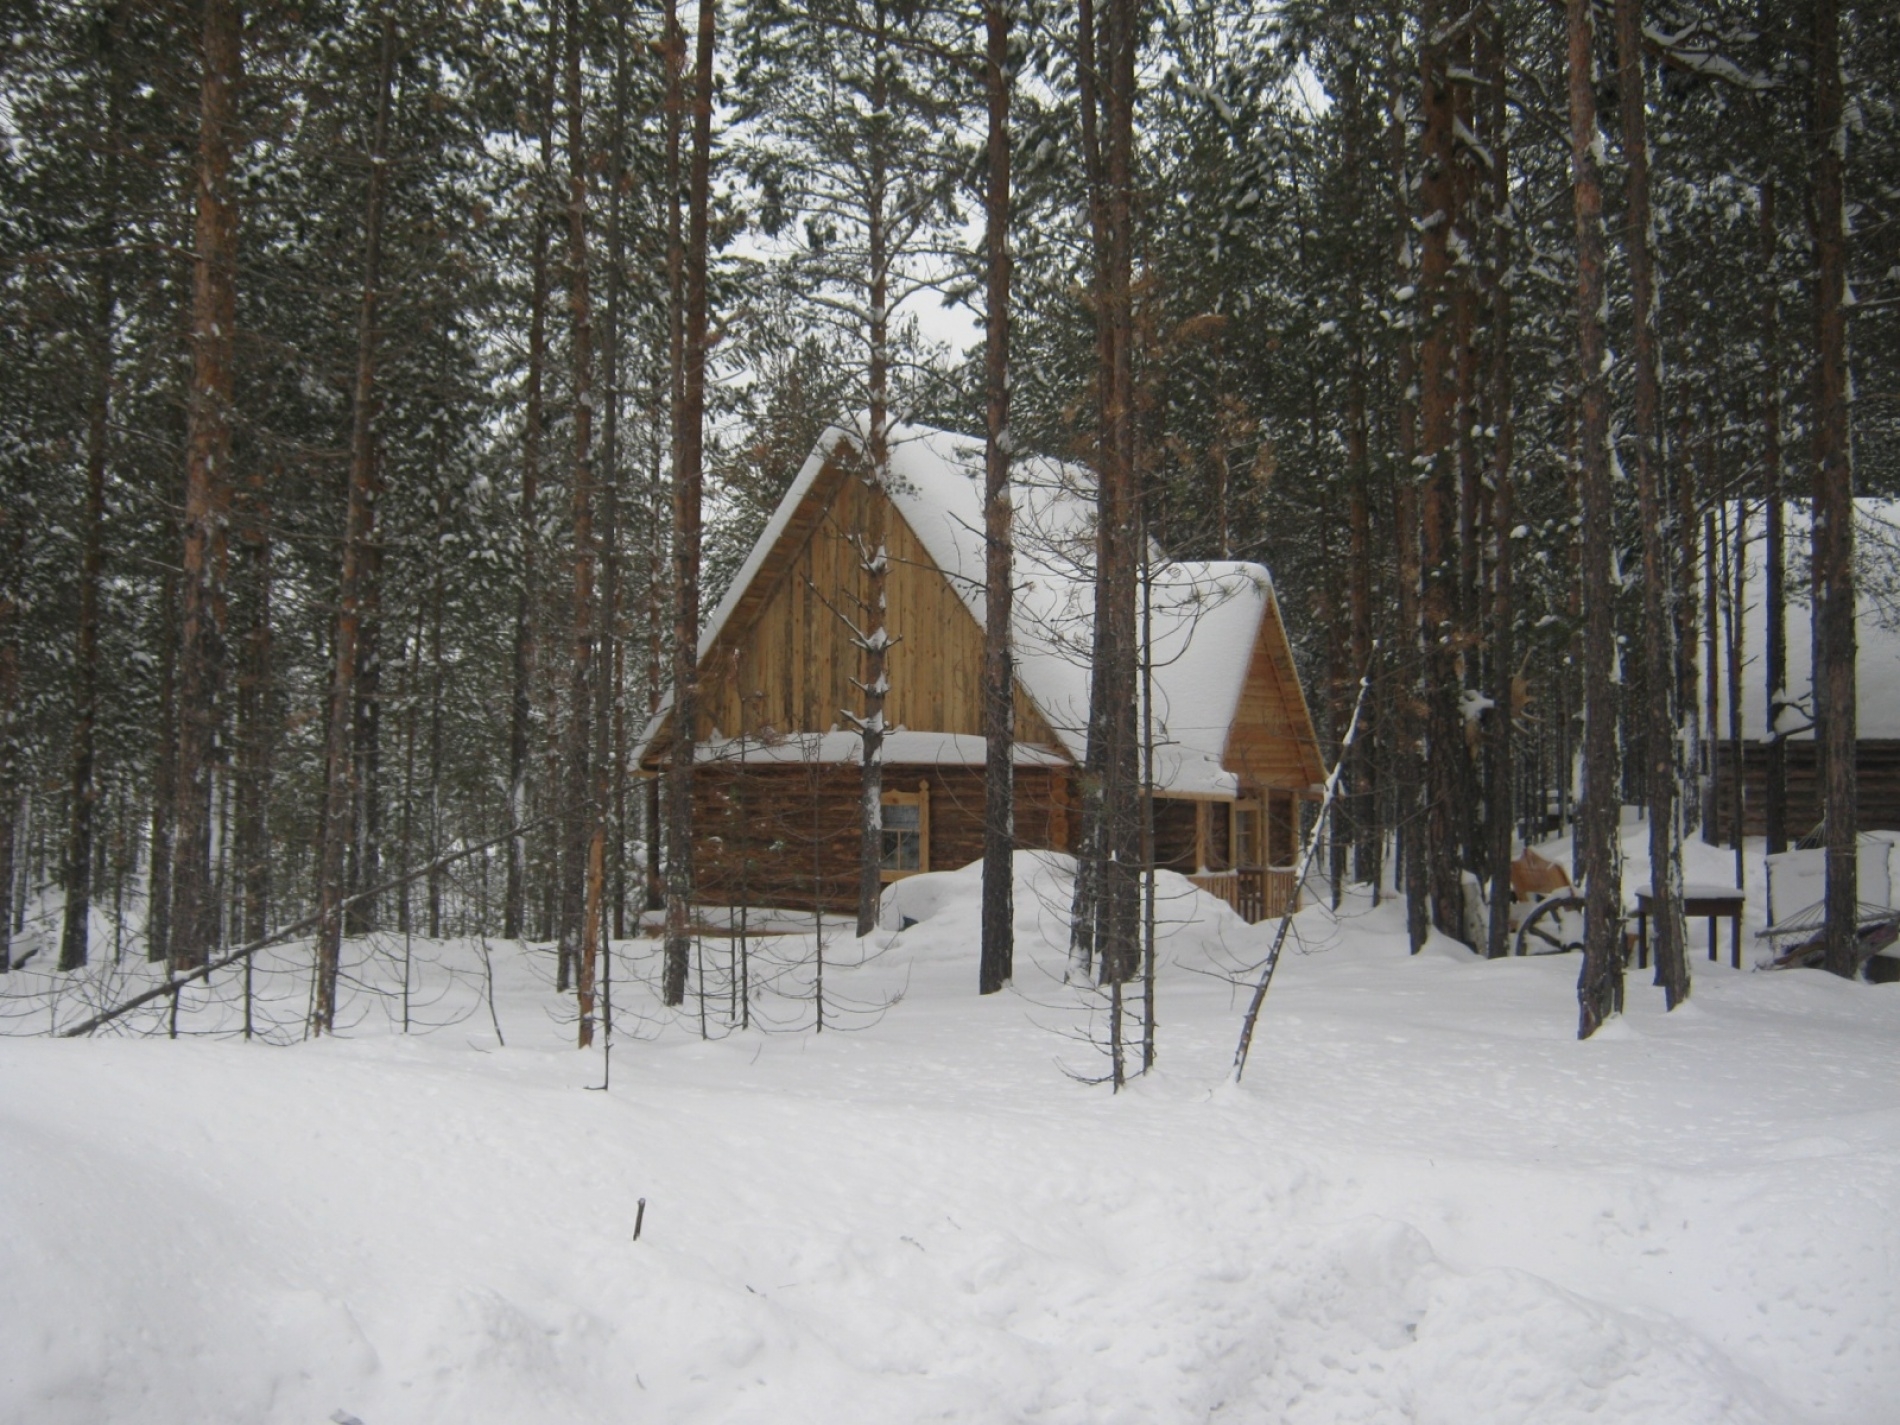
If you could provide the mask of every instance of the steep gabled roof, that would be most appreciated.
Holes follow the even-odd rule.
[[[1156,743],[1155,786],[1179,794],[1232,795],[1238,786],[1228,742],[1256,661],[1265,657],[1291,676],[1292,667],[1270,577],[1260,565],[1240,562],[1170,562],[1156,558],[1148,597],[1152,631]],[[1011,476],[1017,591],[1013,616],[1017,679],[1070,758],[1080,762],[1085,752],[1093,617],[1094,475],[1085,467],[1033,456],[1016,461]],[[890,430],[888,498],[979,626],[985,621],[982,441],[924,427],[901,425]],[[697,654],[701,662],[729,631],[742,631],[798,545],[821,521],[847,468],[861,457],[862,435],[856,425],[827,429],[777,507],[701,634]],[[1291,677],[1294,705],[1282,705],[1314,770],[1319,768],[1316,742],[1296,677]],[[642,740],[642,753],[660,731],[672,705],[670,691]]]

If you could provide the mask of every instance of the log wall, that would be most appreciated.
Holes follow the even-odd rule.
[[[1863,739],[1858,745],[1858,815],[1860,830],[1900,830],[1900,739]],[[1800,838],[1820,823],[1822,813],[1817,761],[1817,745],[1813,740],[1791,739],[1786,743],[1788,799],[1787,831],[1791,840]],[[1745,741],[1742,760],[1745,836],[1761,836],[1766,834],[1766,747],[1759,742]],[[1732,830],[1735,755],[1733,742],[1718,743],[1715,814],[1708,824],[1712,838],[1727,842]]]
[[[773,764],[748,767],[725,765],[701,766],[694,777],[697,900],[710,905],[741,904],[808,909],[816,902],[839,914],[856,911],[858,885],[860,773],[855,764]],[[886,790],[911,792],[928,783],[931,870],[957,869],[982,856],[984,771],[979,767],[890,765],[883,772]],[[1018,767],[1015,772],[1017,845],[1024,848],[1072,851],[1077,821],[1070,770]]]

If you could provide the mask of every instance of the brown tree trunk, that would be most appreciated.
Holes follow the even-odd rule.
[[[157,734],[154,758],[146,928],[147,957],[150,962],[169,961],[174,794],[178,748],[176,683],[178,630],[178,599],[175,575],[168,568],[161,579],[159,599],[159,666]]]
[[[1847,238],[1844,175],[1847,130],[1844,120],[1838,0],[1813,0],[1814,93],[1811,129],[1817,321],[1814,414],[1815,448],[1813,563],[1816,575],[1814,662],[1826,818],[1825,965],[1834,974],[1851,977],[1858,969],[1856,592],[1853,566],[1854,514],[1846,312]]]
[[[1771,178],[1761,185],[1760,221],[1764,280],[1762,306],[1762,446],[1765,529],[1764,568],[1764,660],[1766,724],[1764,731],[1765,768],[1764,807],[1767,854],[1775,855],[1788,849],[1786,743],[1780,728],[1788,708],[1787,681],[1784,494],[1782,486],[1781,369],[1778,288],[1778,239],[1775,186]]]
[[[1701,788],[1706,753],[1698,712],[1699,702],[1698,633],[1700,621],[1697,491],[1693,461],[1685,458],[1677,460],[1677,530],[1679,537],[1676,577],[1679,598],[1676,621],[1677,676],[1675,697],[1685,742],[1680,790],[1683,801],[1682,822],[1685,832],[1702,824],[1703,814]],[[1685,412],[1678,420],[1678,449],[1685,453],[1691,448],[1692,422]]]
[[[1348,485],[1348,548],[1345,574],[1350,670],[1353,680],[1373,674],[1373,633],[1371,476],[1367,333],[1359,308],[1368,291],[1361,232],[1368,156],[1363,145],[1366,123],[1362,73],[1356,58],[1342,65],[1340,102],[1344,169],[1350,176],[1346,193],[1350,303],[1346,322],[1350,352],[1346,376],[1345,442]],[[1372,882],[1375,899],[1379,893],[1381,828],[1377,827],[1372,748],[1377,744],[1368,699],[1362,703],[1362,727],[1354,745],[1346,750],[1344,822],[1352,847],[1352,878],[1358,882]]]
[[[591,769],[592,744],[595,571],[593,414],[595,401],[593,320],[588,225],[588,167],[581,73],[582,38],[578,0],[566,0],[566,115],[568,158],[568,275],[573,439],[574,443],[570,494],[573,535],[572,632],[568,721],[565,740],[566,794],[557,988],[565,988],[569,974],[575,976],[581,1048],[592,1041],[595,966],[585,958],[585,922],[595,826],[598,819]]]
[[[1507,37],[1499,6],[1492,5],[1481,43],[1481,63],[1487,96],[1482,131],[1492,162],[1488,233],[1490,261],[1487,277],[1491,305],[1489,421],[1495,433],[1492,452],[1493,532],[1496,547],[1491,614],[1493,684],[1487,814],[1490,899],[1486,954],[1499,959],[1508,952],[1511,909],[1510,865],[1512,860],[1516,697],[1515,600],[1513,551],[1515,522],[1512,352],[1511,251],[1512,212],[1505,85]]]
[[[269,527],[270,510],[261,477],[253,476],[240,533],[249,574],[249,604],[238,680],[236,822],[234,841],[240,899],[238,940],[247,944],[267,934],[271,877],[269,814],[272,773],[271,693],[272,605],[272,560]]]
[[[520,542],[513,653],[509,755],[508,817],[513,834],[507,847],[503,937],[519,940],[526,932],[527,846],[522,828],[527,824],[534,690],[538,659],[535,601],[537,587],[538,511],[544,425],[544,377],[547,361],[547,319],[551,230],[547,217],[547,183],[553,164],[553,89],[557,46],[550,42],[542,84],[539,115],[539,163],[533,193],[531,285],[518,537]]]
[[[1584,621],[1585,783],[1580,818],[1580,860],[1585,896],[1585,954],[1579,981],[1580,1038],[1587,1038],[1622,1006],[1618,840],[1619,810],[1612,568],[1613,508],[1607,443],[1609,400],[1605,329],[1605,240],[1601,183],[1597,160],[1600,136],[1592,70],[1594,27],[1590,0],[1567,0],[1568,92],[1577,252],[1577,288],[1580,492],[1582,505],[1581,589]]]
[[[1465,753],[1456,666],[1455,542],[1450,533],[1453,467],[1458,400],[1451,238],[1458,219],[1454,143],[1455,91],[1441,5],[1431,0],[1421,14],[1421,88],[1424,129],[1419,194],[1419,425],[1420,531],[1422,543],[1421,637],[1424,653],[1423,684],[1426,731],[1424,850],[1433,926],[1460,941],[1465,937],[1457,808]]]
[[[1642,55],[1641,0],[1615,0],[1615,14],[1628,215],[1624,246],[1629,266],[1633,308],[1634,408],[1634,451],[1642,525],[1643,591],[1643,636],[1647,690],[1644,730],[1652,896],[1650,918],[1656,954],[1656,982],[1664,988],[1667,1008],[1672,1009],[1689,996],[1690,982],[1681,909],[1682,867],[1675,794],[1678,777],[1674,713],[1668,692],[1674,684],[1675,660],[1668,606],[1668,513],[1662,489],[1660,391],[1654,319],[1657,297],[1653,267],[1645,80]]]
[[[1083,854],[1090,864],[1077,878],[1077,951],[1099,954],[1101,979],[1122,984],[1139,969],[1141,826],[1136,701],[1128,692],[1137,686],[1136,606],[1138,537],[1133,354],[1133,218],[1135,55],[1139,39],[1138,0],[1107,0],[1100,36],[1093,36],[1096,80],[1083,105],[1099,107],[1099,152],[1092,200],[1097,268],[1098,392],[1096,574]]]
[[[669,789],[666,930],[663,1002],[674,1007],[684,1002],[690,944],[690,905],[694,886],[692,855],[692,771],[697,724],[699,588],[708,312],[707,284],[713,63],[716,23],[715,0],[699,0],[693,85],[687,236],[679,257],[682,300],[677,340],[680,357],[675,429],[674,534],[675,618],[673,740]],[[683,38],[675,40],[676,65],[684,60]],[[677,36],[677,21],[670,21],[670,29]]]
[[[624,200],[633,178],[619,158],[627,152],[627,112],[630,103],[625,14],[617,5],[612,14],[613,111],[610,140],[613,159],[608,210],[608,251],[603,373],[607,396],[603,430],[603,478],[601,482],[601,596],[596,630],[599,664],[595,760],[599,836],[603,844],[603,878],[594,893],[611,898],[611,917],[603,901],[595,916],[602,954],[610,953],[612,937],[624,935],[624,874],[626,729],[624,711],[624,642],[621,625],[623,583],[620,538],[622,471],[621,423],[623,400],[621,357],[625,254]]]
[[[352,730],[361,618],[363,559],[373,520],[375,370],[383,208],[395,49],[394,21],[384,20],[377,111],[366,195],[364,273],[359,309],[356,370],[352,398],[351,458],[340,569],[327,733],[326,788],[318,884],[317,977],[311,1015],[312,1033],[320,1035],[333,1031],[341,943],[344,927],[345,852],[352,824],[354,756]]]
[[[99,663],[99,600],[104,564],[105,485],[112,376],[113,273],[110,257],[101,259],[95,282],[93,322],[94,367],[87,436],[86,491],[81,541],[78,615],[74,646],[73,737],[69,787],[70,815],[64,872],[65,898],[59,969],[74,970],[88,962],[96,788],[94,775]],[[109,173],[116,170],[116,123],[107,138]],[[113,239],[108,231],[104,245],[109,247]]]
[[[7,498],[0,499],[0,974],[10,970],[14,912],[13,897],[20,802],[17,775],[19,738],[20,662],[19,634],[22,594],[18,584],[25,566],[25,520],[7,490]],[[162,794],[154,800],[163,803]]]
[[[1422,949],[1430,930],[1430,907],[1423,845],[1422,802],[1423,762],[1420,756],[1423,662],[1420,592],[1417,366],[1417,305],[1397,332],[1395,370],[1398,470],[1394,485],[1394,525],[1397,633],[1397,671],[1394,726],[1395,822],[1399,837],[1399,875],[1406,901],[1409,944],[1414,955]],[[1418,281],[1409,190],[1410,182],[1403,100],[1395,86],[1391,98],[1388,145],[1396,198],[1397,266],[1401,287],[1415,287]]]
[[[212,939],[216,905],[210,889],[210,825],[224,661],[226,533],[232,429],[237,259],[237,204],[231,176],[231,151],[241,65],[242,17],[236,0],[205,0],[202,11],[200,104],[191,328],[192,372],[187,407],[187,473],[183,512],[182,573],[178,691],[179,712],[169,917],[171,960],[180,968],[197,965]]]
[[[1009,12],[1006,0],[987,0],[984,6],[987,121],[985,212],[986,305],[985,360],[986,430],[985,455],[985,551],[984,724],[986,747],[980,994],[998,992],[1013,977],[1013,679],[1011,623],[1013,615],[1013,514],[1009,485],[1011,435],[1009,377],[1011,255],[1009,243],[1011,186],[1009,124],[1011,89],[1008,61]]]
[[[869,287],[868,376],[868,428],[864,454],[867,490],[865,527],[858,534],[860,564],[865,586],[859,642],[862,671],[860,834],[857,935],[864,938],[875,930],[881,891],[882,849],[882,756],[888,677],[886,506],[889,470],[889,408],[887,155],[883,150],[881,121],[888,110],[886,11],[881,3],[875,7],[875,42],[870,102],[873,135],[867,156],[866,219]]]
[[[358,570],[358,624],[355,673],[353,680],[351,816],[345,882],[350,900],[345,913],[345,934],[352,936],[368,935],[378,928],[377,896],[359,894],[381,884],[381,807],[380,771],[381,693],[381,598],[384,549],[377,531],[377,513],[384,493],[379,456],[372,437],[369,453],[369,495]]]

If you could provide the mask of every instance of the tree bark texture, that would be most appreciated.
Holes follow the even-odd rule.
[[[581,1044],[591,1042],[595,966],[585,959],[587,890],[592,877],[594,828],[599,816],[591,765],[594,705],[595,587],[594,475],[595,347],[588,223],[589,181],[581,66],[583,43],[578,0],[566,0],[566,82],[568,269],[573,450],[569,493],[572,527],[572,608],[569,701],[564,750],[565,784],[558,988],[566,988],[570,974],[577,994]]]
[[[674,1007],[684,1003],[690,945],[690,908],[693,891],[692,780],[697,716],[699,591],[708,320],[707,288],[713,63],[716,23],[715,0],[699,0],[693,83],[691,141],[687,193],[687,230],[681,258],[680,379],[674,434],[674,578],[675,584],[673,741],[669,787],[666,929],[663,1002]],[[683,60],[683,40],[675,49]]]
[[[1138,530],[1133,349],[1133,121],[1139,0],[1108,0],[1094,45],[1099,140],[1098,195],[1092,202],[1097,266],[1098,398],[1095,604],[1082,854],[1091,863],[1078,874],[1077,933],[1081,948],[1098,956],[1102,980],[1123,983],[1139,970],[1140,802],[1136,701],[1128,692],[1137,685],[1136,603]]]
[[[1670,516],[1662,488],[1660,378],[1655,323],[1657,295],[1654,271],[1645,78],[1642,48],[1642,0],[1615,0],[1620,106],[1626,164],[1627,225],[1624,244],[1629,268],[1633,311],[1632,354],[1634,361],[1634,452],[1642,526],[1643,632],[1646,689],[1644,738],[1651,874],[1650,926],[1656,957],[1656,979],[1671,1010],[1689,996],[1690,982],[1681,905],[1682,870],[1677,807],[1676,723],[1670,691],[1675,681],[1673,633],[1668,606]]]
[[[226,532],[232,439],[238,212],[231,171],[231,150],[241,65],[242,17],[236,0],[205,0],[202,11],[199,131],[196,176],[191,333],[192,374],[187,403],[187,470],[183,505],[177,747],[172,826],[169,943],[171,960],[179,968],[197,964],[213,940],[217,907],[210,885],[210,831],[224,661]]]
[[[874,497],[864,502],[867,526],[859,532],[859,556],[866,580],[860,639],[862,713],[858,720],[862,739],[859,873],[857,934],[864,938],[875,930],[882,883],[882,791],[884,711],[888,689],[887,558],[885,512],[889,478],[889,344],[888,155],[884,148],[889,82],[885,7],[875,7],[875,48],[872,58],[870,146],[866,156],[866,224],[868,271],[868,424],[864,457],[865,479]]]
[[[1515,780],[1516,656],[1515,645],[1514,532],[1516,525],[1514,476],[1515,436],[1511,356],[1513,215],[1509,163],[1509,126],[1505,87],[1506,22],[1494,4],[1480,44],[1486,102],[1480,133],[1491,157],[1488,280],[1491,308],[1490,359],[1488,402],[1492,431],[1493,535],[1496,549],[1491,614],[1494,703],[1490,723],[1487,821],[1490,898],[1486,951],[1488,958],[1501,958],[1508,951],[1512,896],[1510,872],[1514,846],[1512,809]]]
[[[19,755],[20,624],[23,600],[20,586],[26,557],[26,523],[9,490],[0,502],[0,572],[0,974],[10,970],[14,911],[13,899],[20,799],[17,783]]]
[[[1816,268],[1816,350],[1813,411],[1815,448],[1813,556],[1816,584],[1813,678],[1818,698],[1826,817],[1825,966],[1836,975],[1852,976],[1858,968],[1857,647],[1850,399],[1846,317],[1847,219],[1844,188],[1846,142],[1841,61],[1839,0],[1813,0],[1814,95],[1810,134],[1813,168],[1812,206]]]
[[[987,126],[985,207],[986,313],[985,348],[985,551],[984,721],[986,757],[982,913],[979,993],[998,992],[1013,977],[1014,725],[1011,621],[1013,616],[1013,515],[1009,483],[1011,437],[1009,376],[1011,257],[1009,242],[1011,182],[1009,120],[1012,81],[1009,60],[1009,12],[1005,0],[988,0],[984,7]]]
[[[1621,1007],[1620,889],[1617,844],[1620,804],[1617,764],[1616,653],[1612,602],[1613,510],[1608,447],[1609,393],[1605,314],[1606,249],[1599,157],[1601,146],[1593,72],[1594,27],[1590,0],[1567,0],[1567,77],[1577,254],[1579,464],[1582,528],[1580,575],[1584,627],[1585,781],[1580,817],[1580,859],[1585,901],[1585,953],[1579,981],[1580,1038],[1587,1038]]]
[[[1781,729],[1788,708],[1787,681],[1784,491],[1782,481],[1782,377],[1778,274],[1779,239],[1776,210],[1776,187],[1771,178],[1761,184],[1760,213],[1763,283],[1762,312],[1762,450],[1764,521],[1764,621],[1763,674],[1767,725],[1764,731],[1765,772],[1764,801],[1766,852],[1771,855],[1786,851],[1789,842],[1787,819],[1787,748]]]
[[[262,476],[252,476],[239,531],[248,575],[247,608],[237,690],[237,811],[234,841],[239,899],[239,939],[247,944],[267,934],[271,885],[270,798],[272,778],[273,725],[271,671],[273,566],[269,528],[270,508]]]
[[[345,857],[353,820],[355,691],[362,612],[363,559],[374,516],[374,407],[382,227],[395,47],[394,21],[384,21],[378,100],[366,197],[363,282],[359,306],[356,365],[352,397],[351,457],[340,568],[327,729],[326,773],[318,886],[317,977],[311,1013],[311,1029],[318,1036],[333,1031],[341,944],[346,916]]]
[[[1422,578],[1420,604],[1426,761],[1423,837],[1432,924],[1441,932],[1461,941],[1465,938],[1458,810],[1465,752],[1457,670],[1456,544],[1451,531],[1452,476],[1457,444],[1457,351],[1452,248],[1459,215],[1454,144],[1456,95],[1442,6],[1429,0],[1422,11],[1420,52],[1423,128],[1419,196],[1420,259],[1418,277],[1420,447],[1414,469],[1401,475],[1419,481]]]

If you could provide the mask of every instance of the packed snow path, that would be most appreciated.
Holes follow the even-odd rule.
[[[223,1040],[0,1040],[0,1282],[0,1420],[26,1422],[826,1422],[1537,1422],[1892,1422],[1900,1395],[1900,989],[1696,965],[1694,1000],[1667,1018],[1645,975],[1631,974],[1629,1013],[1590,1043],[1575,1042],[1574,957],[1483,962],[1449,948],[1408,957],[1395,907],[1308,913],[1269,1000],[1244,1089],[1224,1083],[1243,997],[1214,972],[1256,958],[1264,938],[1198,895],[1166,906],[1159,1072],[1118,1098],[1069,1074],[1100,1073],[1093,995],[1061,986],[1044,871],[1021,882],[1017,990],[977,999],[975,874],[922,877],[906,891],[916,923],[860,970],[833,969],[836,992],[891,1006],[854,1032],[697,1036],[697,1017],[621,1038],[606,1093],[598,1054],[576,1054],[540,980],[545,956],[496,946],[504,1049],[482,1015],[426,1037],[372,1033],[284,1050]]]

